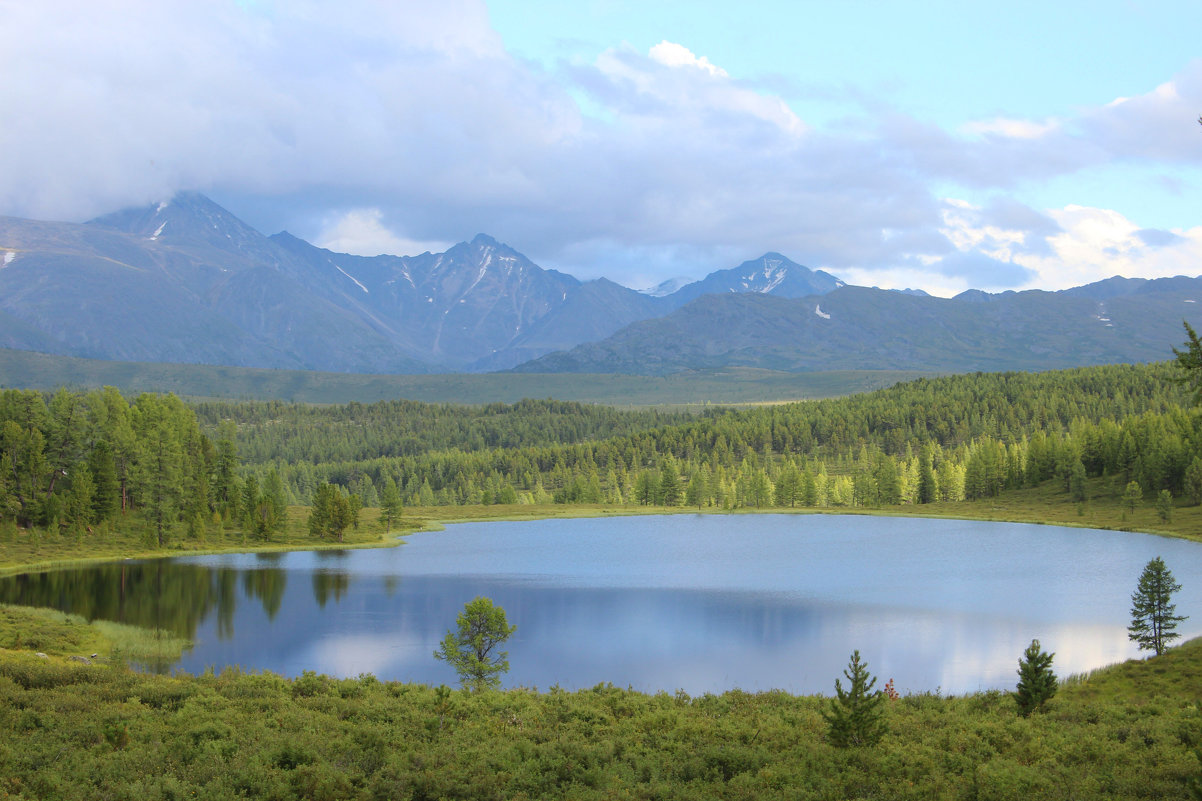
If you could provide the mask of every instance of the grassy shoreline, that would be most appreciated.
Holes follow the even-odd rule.
[[[681,507],[590,505],[503,505],[408,508],[390,532],[382,531],[378,509],[362,509],[360,529],[348,531],[344,542],[314,540],[305,527],[308,510],[304,507],[291,507],[285,532],[269,542],[248,539],[235,531],[213,535],[203,540],[178,540],[162,548],[147,543],[146,533],[115,528],[78,538],[20,529],[0,538],[0,576],[129,559],[143,559],[187,555],[390,547],[400,545],[407,534],[438,530],[448,523],[633,516],[667,514],[717,514],[739,516],[763,514],[827,514],[950,519],[1033,524],[1124,531],[1202,542],[1202,506],[1174,508],[1170,521],[1160,520],[1149,502],[1129,511],[1116,498],[1108,497],[1098,479],[1092,499],[1083,504],[1072,503],[1049,485],[1009,492],[1001,497],[975,501],[943,502],[919,506],[878,507],[742,508],[731,510]]]
[[[60,654],[94,648],[102,633],[75,619],[0,606],[0,723],[11,735],[0,751],[0,798],[129,798],[416,799],[435,798],[832,799],[1188,799],[1200,775],[1198,749],[1202,741],[1202,639],[1193,640],[1152,659],[1126,661],[1063,684],[1044,712],[1023,718],[1007,693],[993,691],[957,696],[913,692],[886,703],[887,735],[876,747],[840,749],[830,743],[822,714],[831,702],[826,696],[732,690],[717,695],[651,694],[603,685],[577,691],[513,689],[475,694],[364,676],[342,679],[308,673],[294,679],[236,670],[165,676],[126,670],[118,659],[83,663]],[[48,655],[12,647],[13,628],[39,638]]]

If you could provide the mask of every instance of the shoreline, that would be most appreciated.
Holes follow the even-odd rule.
[[[297,551],[341,550],[398,547],[409,534],[443,530],[447,524],[666,515],[688,514],[742,516],[770,514],[795,515],[851,515],[871,517],[923,518],[1055,526],[1145,534],[1202,543],[1202,535],[1137,525],[1124,521],[1111,525],[1104,521],[1063,519],[1059,516],[1017,513],[995,506],[973,515],[971,507],[984,502],[955,502],[948,504],[933,504],[930,512],[913,508],[775,507],[728,509],[678,507],[579,505],[418,507],[415,514],[401,515],[400,524],[374,538],[353,539],[342,542],[317,541],[294,538],[276,542],[239,541],[222,543],[196,543],[197,547],[135,548],[115,548],[110,553],[46,558],[5,564],[0,559],[0,577],[17,575],[112,562],[233,553],[252,554]],[[0,556],[4,553],[6,543],[0,543]]]

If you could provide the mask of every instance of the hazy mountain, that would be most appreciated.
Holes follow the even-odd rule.
[[[788,298],[795,298],[825,294],[845,285],[842,281],[823,271],[814,271],[793,262],[779,253],[770,252],[757,259],[747,261],[737,267],[712,273],[703,279],[684,286],[665,298],[677,308],[703,295],[710,294],[744,293],[765,294]]]
[[[983,370],[1039,370],[1094,364],[1171,359],[1171,347],[1183,341],[1182,319],[1201,325],[1202,278],[1153,280],[1124,295],[1112,295],[1104,302],[1079,291],[986,293],[973,290],[951,299],[849,286],[818,296],[794,299],[755,294],[707,295],[662,318],[634,323],[608,339],[549,355],[517,368],[524,372],[625,373],[659,375],[694,369],[741,366],[793,371],[844,369],[908,369],[956,372]]]
[[[947,301],[912,289],[900,292],[851,287],[773,252],[662,295],[637,292],[604,279],[586,282],[539,266],[514,249],[483,234],[435,255],[360,257],[318,248],[285,232],[265,237],[201,194],[183,192],[169,201],[121,211],[81,225],[0,218],[0,346],[98,359],[192,363],[370,373],[518,369],[525,371],[668,373],[691,369],[747,366],[789,370],[874,369],[936,370],[1029,369],[1164,358],[1181,338],[1180,319],[1198,323],[1199,279],[1110,279],[1067,291],[990,294],[973,290]]]
[[[503,369],[552,351],[608,336],[627,324],[661,312],[662,303],[603,279],[583,283],[571,276],[539,267],[520,253],[484,234],[439,254],[426,253],[410,257],[387,256],[363,257],[332,253],[283,232],[271,239],[294,258],[288,268],[308,287],[386,330],[400,345],[433,362],[463,370]]]
[[[610,335],[628,323],[669,310],[665,303],[604,280],[583,283],[571,276],[539,267],[516,251],[483,234],[437,255],[362,257],[328,252],[285,233],[266,238],[202,195],[183,192],[172,200],[106,215],[82,225],[0,218],[0,345],[94,358],[188,362],[362,372],[419,372],[507,367],[546,353]]]
[[[694,279],[685,277],[674,277],[663,281],[654,286],[638,290],[640,293],[654,297],[664,297],[672,294],[691,283],[695,283]]]

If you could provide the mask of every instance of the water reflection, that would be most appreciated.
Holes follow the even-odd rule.
[[[766,515],[753,517],[690,516],[463,525],[411,538],[408,545],[388,550],[226,555],[137,562],[0,579],[0,602],[52,607],[85,616],[169,630],[196,643],[174,667],[193,672],[233,664],[295,676],[307,669],[349,677],[368,671],[382,678],[453,684],[456,676],[431,654],[466,602],[477,595],[493,597],[519,629],[509,645],[511,668],[505,685],[577,688],[604,682],[646,690],[720,691],[734,687],[828,693],[855,648],[882,680],[892,677],[900,690],[959,692],[1013,687],[1018,657],[1033,637],[1056,654],[1055,669],[1063,676],[1136,655],[1126,635],[1130,593],[1146,560],[1162,554],[1185,589],[1177,597],[1179,613],[1193,615],[1180,630],[1186,637],[1202,633],[1202,561],[1196,544],[1114,532],[942,521]]]
[[[320,607],[324,608],[329,600],[340,601],[346,593],[350,585],[350,574],[344,571],[334,572],[324,570],[314,571],[312,578],[314,597]]]
[[[258,567],[247,569],[205,565],[176,560],[130,561],[112,565],[20,575],[0,579],[0,603],[53,608],[91,620],[100,619],[142,627],[165,630],[188,639],[193,639],[201,623],[212,615],[219,638],[234,637],[239,600],[257,600],[269,619],[274,619],[284,601],[288,571],[280,567]],[[349,575],[342,573],[340,580],[344,592],[349,583]],[[260,561],[280,563],[281,554],[274,555]]]

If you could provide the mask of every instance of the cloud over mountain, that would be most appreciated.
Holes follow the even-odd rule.
[[[953,128],[855,87],[844,91],[842,119],[811,121],[778,79],[741,76],[685,41],[662,40],[645,50],[616,41],[589,60],[549,66],[511,53],[479,0],[438,3],[352,0],[342,3],[124,0],[114,5],[53,1],[0,4],[7,75],[0,85],[0,214],[79,220],[115,207],[158,200],[186,187],[207,191],[262,230],[286,229],[328,245],[361,250],[443,246],[483,229],[523,243],[538,262],[587,278],[604,274],[638,287],[678,274],[702,275],[768,246],[863,283],[922,286],[949,294],[968,287],[1065,286],[1083,279],[1062,273],[1059,261],[1134,230],[1165,230],[1159,247],[1119,248],[1124,263],[1084,277],[1183,271],[1202,235],[1080,202],[1045,209],[1021,198],[1025,187],[1118,164],[1155,163],[1172,182],[1202,163],[1196,100],[1202,93],[1202,59],[1142,92],[1054,117],[1027,118],[1004,112]],[[1078,208],[1095,208],[1091,230],[1061,231],[1064,221],[1082,223]],[[976,219],[947,213],[959,203],[977,208]],[[1070,273],[1096,268],[1087,260],[1064,267]]]

